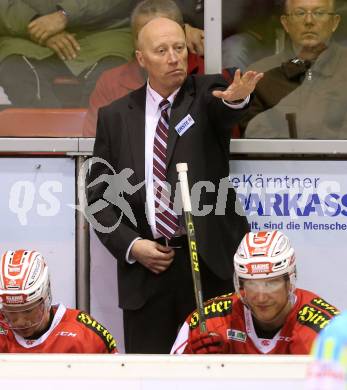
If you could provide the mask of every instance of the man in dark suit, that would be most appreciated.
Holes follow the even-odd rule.
[[[204,299],[227,292],[232,284],[232,259],[239,242],[248,229],[247,220],[235,212],[235,193],[231,189],[225,194],[217,194],[220,187],[227,188],[229,171],[228,156],[230,129],[239,119],[256,84],[263,74],[248,72],[241,77],[237,70],[234,81],[229,87],[221,76],[187,76],[187,51],[183,27],[167,18],[156,18],[147,23],[138,33],[136,56],[139,63],[146,71],[149,77],[146,85],[100,110],[93,156],[99,158],[91,162],[88,202],[100,229],[96,229],[99,238],[118,261],[119,304],[123,308],[126,352],[135,353],[168,353],[177,333],[178,327],[195,305],[185,228],[179,215],[169,202],[161,202],[164,190],[158,195],[158,191],[169,188],[161,182],[166,180],[174,190],[177,182],[176,162],[188,162],[190,187],[201,188],[195,209],[195,221],[203,287]],[[107,182],[101,182],[113,172],[114,178],[114,192],[122,193],[122,199],[128,202],[133,213],[127,215],[113,202],[106,204]],[[157,144],[158,131],[164,132],[167,123],[167,139]],[[125,174],[129,183],[120,188],[119,176]],[[132,189],[141,182],[145,184],[136,192]],[[167,224],[163,222],[163,215],[168,216]],[[158,153],[158,147],[163,154],[162,161]],[[130,177],[129,172],[129,168],[134,172]],[[158,201],[164,209],[158,208]],[[216,207],[217,200],[222,203]]]

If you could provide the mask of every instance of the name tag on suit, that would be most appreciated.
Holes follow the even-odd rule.
[[[181,136],[195,123],[194,119],[192,118],[190,114],[189,114],[185,116],[175,127],[176,132]]]

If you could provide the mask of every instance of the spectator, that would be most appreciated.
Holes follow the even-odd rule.
[[[5,251],[0,261],[0,353],[117,353],[116,343],[111,334],[100,324],[85,312],[67,308],[62,304],[51,306],[52,298],[47,264],[41,254],[32,250]]]
[[[133,51],[131,32],[129,26],[129,16],[135,0],[101,0],[97,1],[85,0],[77,2],[72,0],[53,0],[49,1],[37,0],[1,0],[0,5],[0,82],[13,105],[17,107],[59,107],[70,98],[65,95],[62,102],[58,99],[52,87],[53,81],[57,76],[75,77],[79,84],[81,96],[73,103],[77,106],[87,106],[89,96],[99,76],[104,70],[122,64],[130,59]]]
[[[240,20],[237,24],[235,33],[225,38],[222,43],[222,62],[224,68],[236,67],[244,71],[253,63],[267,56],[274,54],[276,49],[276,30],[278,23],[276,19],[277,9],[277,0],[244,0],[240,6]]]
[[[146,73],[138,64],[135,58],[131,62],[109,70],[105,71],[101,76],[97,82],[95,88],[90,97],[88,110],[83,128],[83,135],[89,137],[94,137],[96,130],[97,113],[99,108],[109,104],[113,101],[138,88],[146,82]],[[134,17],[132,18],[131,23],[133,37],[136,37],[143,26],[149,21],[155,17],[163,16],[175,20],[178,24],[183,24],[183,20],[181,12],[173,0],[148,0],[140,3],[133,12]],[[188,73],[200,74],[204,72],[204,66],[203,59],[199,57],[197,53],[201,51],[201,44],[200,39],[202,31],[185,23],[186,38],[190,47],[195,53],[190,53],[188,59],[189,66]]]
[[[263,59],[248,68],[260,71],[266,71],[265,76],[257,86],[252,104],[241,125],[242,130],[247,138],[315,138],[342,139],[347,137],[347,118],[345,109],[347,102],[345,70],[347,65],[347,49],[334,42],[333,35],[338,27],[341,17],[335,12],[335,0],[286,0],[285,5],[285,12],[281,17],[282,24],[290,39],[289,43],[285,50],[274,56]]]
[[[276,23],[273,22],[272,15],[275,11],[276,0],[222,0],[222,46],[223,68],[230,68],[234,67],[239,68],[244,71],[246,67],[255,61],[265,56],[275,52],[275,27]],[[198,28],[204,29],[204,2],[193,0],[175,0],[182,12],[185,21]]]
[[[324,300],[312,292],[296,288],[296,262],[294,250],[286,236],[278,231],[247,233],[243,239],[234,257],[234,281],[237,293],[218,297],[205,303],[206,326],[209,332],[199,333],[199,318],[197,312],[193,312],[187,319],[180,331],[171,353],[187,353],[194,354],[213,353],[258,354],[308,354],[317,335],[339,311]]]

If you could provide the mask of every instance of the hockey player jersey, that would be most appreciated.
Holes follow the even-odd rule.
[[[0,325],[0,353],[99,353],[117,353],[116,342],[111,334],[100,324],[88,314],[79,310],[69,309],[61,304],[53,308],[54,312],[53,320],[49,328],[40,338],[33,340],[23,338],[14,331],[8,328],[3,324]]]
[[[209,332],[218,332],[229,345],[230,353],[241,354],[309,354],[313,343],[317,335],[329,322],[332,317],[340,313],[337,309],[313,293],[302,289],[295,289],[296,301],[288,315],[283,326],[272,339],[258,337],[255,330],[251,312],[235,293],[215,298],[205,303],[205,311],[207,328]],[[186,353],[186,348],[190,338],[199,331],[199,317],[197,312],[193,312],[187,319],[182,327],[172,348],[171,353],[176,354]]]

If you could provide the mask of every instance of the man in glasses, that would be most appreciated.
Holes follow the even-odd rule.
[[[347,49],[333,40],[341,18],[336,9],[336,2],[332,0],[285,0],[283,4],[281,23],[286,34],[284,49],[277,54],[263,59],[251,65],[249,69],[265,72],[263,79],[258,84],[248,113],[241,125],[241,132],[245,132],[246,138],[299,138],[322,139],[342,139],[347,138],[347,118],[345,109],[347,102],[345,69],[347,65]]]
[[[234,257],[234,281],[236,293],[215,298],[205,303],[205,310],[207,333],[201,333],[199,329],[199,315],[194,311],[187,319],[181,329],[171,352],[177,354],[186,353],[195,354],[218,353],[253,354],[308,354],[317,335],[329,322],[332,317],[339,313],[337,309],[312,292],[296,288],[296,262],[294,250],[291,245],[288,238],[280,231],[263,231],[256,233],[247,233],[243,239]]]
[[[100,324],[88,314],[79,310],[69,309],[61,304],[52,306],[51,290],[47,264],[41,254],[32,250],[5,251],[0,261],[0,353],[117,353],[116,343],[111,334]]]

